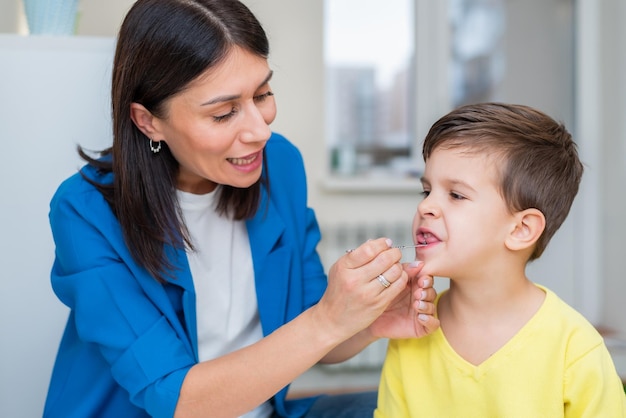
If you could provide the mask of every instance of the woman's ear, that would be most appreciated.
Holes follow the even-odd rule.
[[[542,212],[535,208],[531,208],[515,213],[516,224],[510,234],[507,237],[505,244],[508,249],[515,251],[524,250],[533,246],[542,234],[545,228],[545,218]]]
[[[152,140],[159,141],[160,139],[155,137],[159,136],[159,132],[155,123],[155,118],[150,111],[149,111],[142,105],[138,103],[133,102],[130,106],[130,115],[132,120],[139,130],[145,135]]]

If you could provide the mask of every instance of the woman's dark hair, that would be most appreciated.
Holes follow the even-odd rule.
[[[164,245],[192,246],[176,197],[176,181],[179,165],[164,142],[158,155],[151,152],[148,138],[135,126],[130,116],[131,102],[139,103],[154,115],[161,118],[165,116],[167,100],[186,89],[189,84],[209,69],[221,63],[234,45],[266,59],[269,53],[268,39],[258,20],[245,5],[236,0],[137,0],[126,15],[119,32],[112,73],[112,99],[113,145],[98,154],[111,158],[92,158],[80,147],[79,154],[102,173],[113,172],[113,184],[94,184],[104,196],[120,223],[127,244],[136,261],[150,272],[156,279],[163,281],[172,266],[165,255]],[[230,213],[238,221],[253,216],[259,206],[262,178],[253,185],[244,189],[223,185],[220,189],[218,209],[221,213]]]
[[[544,232],[538,240],[529,260],[537,259],[543,252],[554,234],[566,219],[579,188],[583,172],[583,165],[579,159],[576,145],[566,127],[542,112],[527,106],[502,103],[477,103],[457,108],[434,123],[424,140],[422,152],[425,162],[436,149],[462,148],[464,152],[490,155],[499,162],[500,191],[511,213],[534,207],[542,212],[546,222]]]

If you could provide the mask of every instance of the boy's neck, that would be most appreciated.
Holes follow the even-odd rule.
[[[458,354],[472,364],[480,364],[503,346],[528,322],[541,306],[545,298],[545,292],[524,277],[514,280],[509,277],[494,281],[488,281],[488,286],[478,285],[474,282],[451,280],[449,289],[442,295],[437,308],[438,316],[441,322],[441,328],[449,343]]]

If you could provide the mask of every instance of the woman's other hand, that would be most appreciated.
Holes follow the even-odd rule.
[[[423,262],[416,261],[402,265],[408,277],[408,282],[405,288],[388,307],[385,311],[370,327],[372,334],[378,337],[389,338],[413,338],[425,336],[436,330],[440,325],[439,321],[435,316],[435,308],[434,301],[437,295],[433,285],[434,281],[432,276],[418,276],[423,266]]]

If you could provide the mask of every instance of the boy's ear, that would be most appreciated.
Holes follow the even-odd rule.
[[[545,218],[542,212],[535,208],[531,208],[516,213],[515,216],[516,222],[514,228],[508,236],[505,242],[506,247],[511,250],[514,251],[524,250],[533,246],[542,234],[545,228]]]
[[[149,111],[142,105],[138,103],[133,102],[130,106],[130,116],[132,120],[139,130],[145,135],[149,138],[158,141],[162,138],[158,138],[159,134],[158,125],[155,118],[150,111]]]

